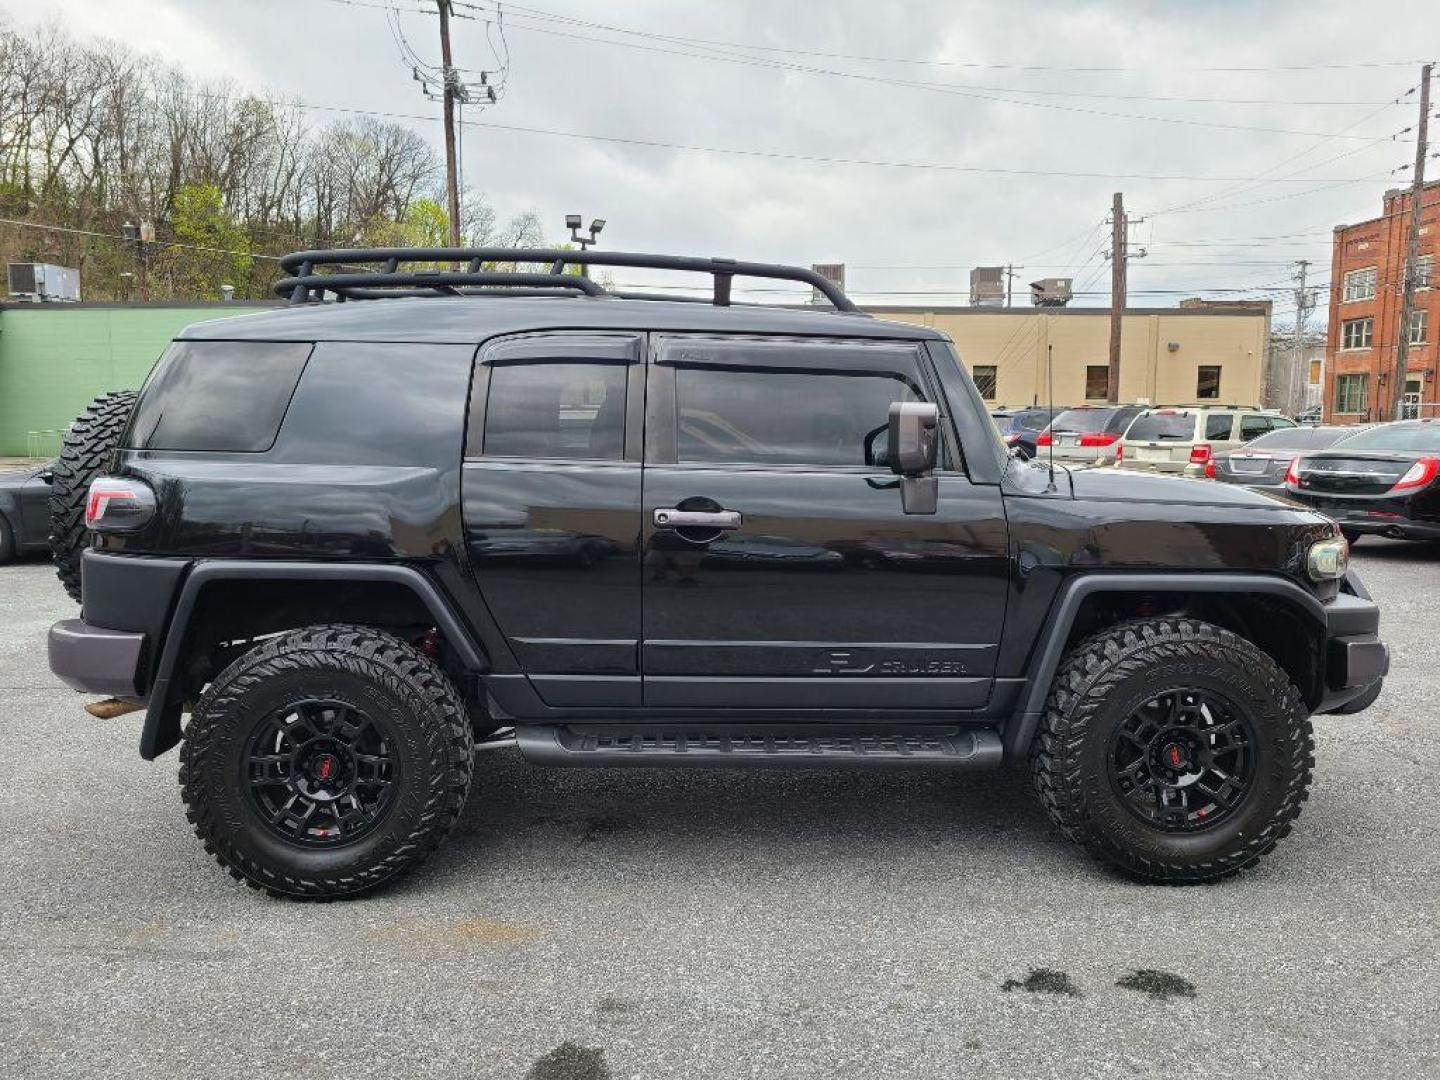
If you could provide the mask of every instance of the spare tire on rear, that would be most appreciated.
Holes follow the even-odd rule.
[[[50,522],[49,545],[59,578],[66,592],[78,603],[81,598],[81,555],[89,540],[85,522],[85,505],[90,482],[106,469],[112,452],[118,445],[137,396],[136,391],[118,391],[101,395],[78,417],[63,439],[61,452],[52,469],[53,476],[49,500]]]

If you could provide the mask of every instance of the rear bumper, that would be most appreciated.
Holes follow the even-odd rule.
[[[146,653],[147,635],[91,625],[82,619],[69,619],[58,622],[51,627],[48,638],[48,654],[51,671],[67,685],[82,692],[136,700],[140,699],[143,679],[141,665]]]

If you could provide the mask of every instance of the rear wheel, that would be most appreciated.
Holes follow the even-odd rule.
[[[473,736],[463,702],[444,673],[419,651],[388,634],[362,626],[323,626],[290,633],[249,650],[221,673],[201,698],[183,739],[180,779],[187,815],[207,850],[237,878],[276,896],[333,900],[357,895],[409,871],[435,849],[457,820],[472,782]]]
[[[1289,832],[1308,792],[1313,762],[1312,730],[1301,695],[1270,657],[1247,640],[1211,624],[1183,618],[1157,618],[1124,623],[1085,640],[1070,653],[1058,673],[1032,751],[1032,774],[1043,804],[1061,830],[1100,859],[1138,877],[1159,882],[1194,882],[1227,876],[1255,862]]]
[[[81,555],[88,542],[89,534],[85,526],[85,504],[90,482],[105,470],[112,452],[118,445],[137,396],[135,391],[119,391],[98,396],[75,422],[64,437],[61,452],[52,469],[53,475],[49,499],[50,521],[49,545],[58,576],[66,592],[78,603],[81,599]]]

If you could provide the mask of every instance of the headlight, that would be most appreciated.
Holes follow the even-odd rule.
[[[1314,543],[1309,550],[1307,560],[1307,573],[1316,582],[1340,579],[1344,577],[1348,568],[1348,544],[1342,536]]]

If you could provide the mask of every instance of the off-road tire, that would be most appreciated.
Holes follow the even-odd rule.
[[[1312,730],[1305,702],[1289,678],[1265,652],[1232,632],[1201,621],[1174,617],[1133,620],[1105,630],[1077,644],[1060,665],[1031,752],[1032,777],[1043,805],[1060,830],[1096,858],[1142,880],[1180,884],[1224,878],[1254,863],[1290,831],[1307,795],[1314,763]],[[1242,802],[1226,819],[1196,832],[1168,832],[1143,821],[1126,806],[1111,784],[1108,765],[1112,733],[1144,701],[1172,686],[1214,688],[1246,712],[1254,732],[1255,761],[1253,782]]]
[[[76,420],[63,439],[61,453],[52,468],[53,476],[49,498],[50,527],[49,544],[57,574],[67,594],[78,603],[81,599],[81,555],[88,543],[89,533],[85,526],[85,505],[90,482],[106,469],[112,452],[118,445],[137,396],[136,391],[117,391],[98,396]]]
[[[469,792],[473,770],[473,736],[464,703],[446,675],[421,652],[390,634],[365,626],[329,625],[298,630],[254,647],[225,668],[203,694],[183,735],[179,779],[187,816],[208,852],[237,879],[277,897],[323,901],[353,897],[401,876],[426,859],[455,825]],[[400,764],[398,786],[388,813],[373,830],[351,843],[316,850],[279,838],[266,825],[249,797],[244,772],[248,740],[267,715],[297,697],[337,698],[381,711],[395,734]]]

